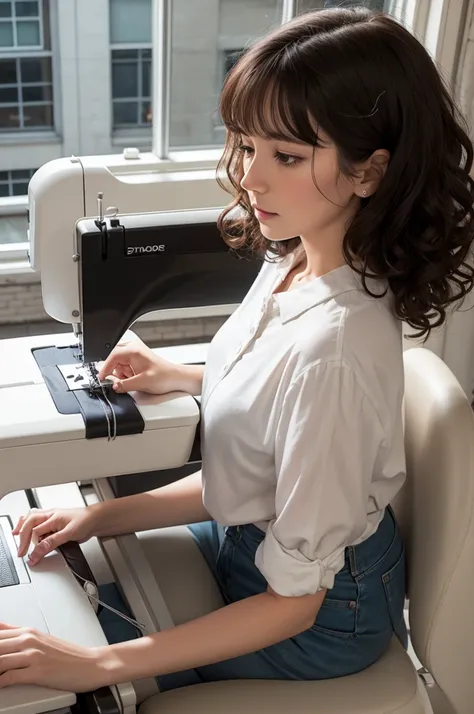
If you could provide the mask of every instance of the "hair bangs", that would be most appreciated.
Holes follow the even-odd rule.
[[[307,90],[300,74],[281,57],[261,61],[260,65],[251,72],[245,62],[245,54],[230,73],[223,90],[221,100],[221,115],[227,130],[235,135],[258,136],[267,139],[305,143],[315,146],[319,145],[317,129],[319,123],[316,117],[310,116],[307,107]]]

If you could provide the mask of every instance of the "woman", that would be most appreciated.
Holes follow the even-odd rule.
[[[233,247],[248,245],[266,260],[246,298],[213,339],[205,368],[170,364],[138,341],[117,347],[102,366],[100,376],[113,375],[117,392],[138,389],[160,394],[179,389],[202,396],[203,471],[162,489],[75,511],[36,511],[22,518],[16,528],[23,556],[33,535],[40,539],[30,557],[33,565],[61,542],[188,523],[227,603],[220,610],[166,631],[98,648],[79,648],[43,634],[4,625],[0,630],[0,685],[31,682],[77,691],[157,675],[161,691],[193,682],[240,678],[315,679],[346,675],[369,666],[383,654],[394,634],[406,643],[402,611],[405,591],[403,544],[389,505],[404,482],[402,319],[425,337],[445,320],[447,309],[473,287],[473,272],[466,262],[473,236],[472,147],[431,59],[417,40],[391,18],[364,10],[339,9],[305,14],[279,28],[246,51],[226,79],[220,106],[228,137],[221,165],[226,171],[234,199],[219,221],[224,239]]]

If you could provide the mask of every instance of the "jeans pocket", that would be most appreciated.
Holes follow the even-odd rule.
[[[312,631],[324,633],[338,637],[347,638],[357,636],[357,600],[344,600],[336,599],[326,596],[322,604],[315,621],[311,629]]]
[[[403,548],[400,556],[393,566],[381,576],[389,614],[393,630],[396,635],[404,647],[407,648],[407,632],[404,617],[404,609],[406,586],[406,569],[405,550]]]

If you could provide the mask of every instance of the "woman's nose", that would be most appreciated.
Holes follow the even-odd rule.
[[[248,168],[245,172],[240,184],[243,189],[248,192],[252,192],[263,193],[267,191],[268,187],[268,182],[266,178],[265,173],[261,164],[258,165],[254,157],[254,159]]]

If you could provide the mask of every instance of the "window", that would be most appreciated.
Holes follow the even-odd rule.
[[[132,126],[150,126],[152,117],[151,112],[151,49],[131,49],[127,50],[112,50],[112,85],[113,107],[113,125],[114,129]]]
[[[25,170],[20,170],[0,171],[0,197],[15,196],[23,195],[27,194],[29,181],[37,169],[27,169]]]
[[[151,0],[136,0],[133,4],[128,0],[110,0],[110,25],[112,84],[112,120],[113,130],[121,129],[150,127],[152,119],[151,104],[151,66],[152,62],[151,27]]]
[[[16,58],[14,59],[0,59],[0,130],[32,129],[53,128],[53,99],[51,58]]]
[[[52,65],[48,7],[47,1],[0,0],[0,132],[23,130],[52,129],[54,124],[53,111],[53,96]]]
[[[39,0],[32,1],[16,0],[0,0],[0,48],[17,49],[43,49],[43,19],[42,6]]]

